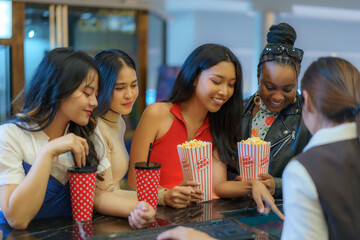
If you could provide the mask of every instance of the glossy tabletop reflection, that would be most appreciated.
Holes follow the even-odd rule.
[[[134,231],[130,227],[126,218],[112,217],[94,213],[92,221],[86,222],[74,222],[71,217],[62,217],[43,219],[37,219],[32,221],[26,230],[22,231],[18,231],[11,228],[4,219],[0,219],[0,237],[7,240],[12,239],[85,239],[92,236],[98,236],[107,234]],[[157,227],[182,224],[192,222],[203,221],[228,217],[232,218],[240,222],[247,223],[255,222],[250,218],[258,215],[254,210],[255,204],[252,200],[239,198],[237,199],[218,199],[203,203],[194,205],[184,209],[175,209],[168,207],[163,207],[159,206],[156,217],[156,222],[153,226]],[[257,235],[256,239],[279,239],[282,227],[282,222],[276,224],[276,228],[273,229],[273,222],[268,222],[259,218],[260,223],[251,228]],[[283,204],[279,200],[277,204]]]

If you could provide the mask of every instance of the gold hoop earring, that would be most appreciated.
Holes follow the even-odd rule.
[[[253,100],[255,104],[255,105],[259,106],[262,102],[258,92],[256,92]]]
[[[297,103],[296,102],[297,99],[295,95],[293,102],[293,103]]]

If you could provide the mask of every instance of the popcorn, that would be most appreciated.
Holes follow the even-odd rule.
[[[184,148],[193,148],[205,146],[209,143],[207,143],[200,140],[194,139],[188,142],[187,140],[185,143],[184,143],[180,145]]]
[[[267,144],[268,142],[262,140],[258,137],[252,137],[245,140],[242,140],[241,143],[245,144],[260,145]]]

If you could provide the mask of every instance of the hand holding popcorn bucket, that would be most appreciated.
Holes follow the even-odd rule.
[[[254,179],[258,179],[258,175],[262,173],[268,173],[269,166],[270,150],[270,142],[263,141],[257,137],[253,137],[243,141],[237,143],[239,160],[240,174],[243,180]]]
[[[199,202],[204,202],[212,200],[212,143],[199,141],[195,139],[185,143],[177,145],[178,152],[182,168],[184,181],[191,180],[198,182],[201,185],[197,187],[203,191],[203,200]]]

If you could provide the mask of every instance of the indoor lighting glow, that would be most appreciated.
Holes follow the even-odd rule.
[[[29,39],[30,38],[33,38],[35,35],[35,30],[30,30],[28,34]]]
[[[12,36],[12,1],[10,0],[0,0],[0,38],[3,39],[10,39]]]
[[[298,5],[294,4],[292,8],[293,15],[298,16],[315,18],[326,19],[330,19],[344,21],[360,21],[360,11],[355,9],[345,9],[330,7],[322,7],[314,6]]]

